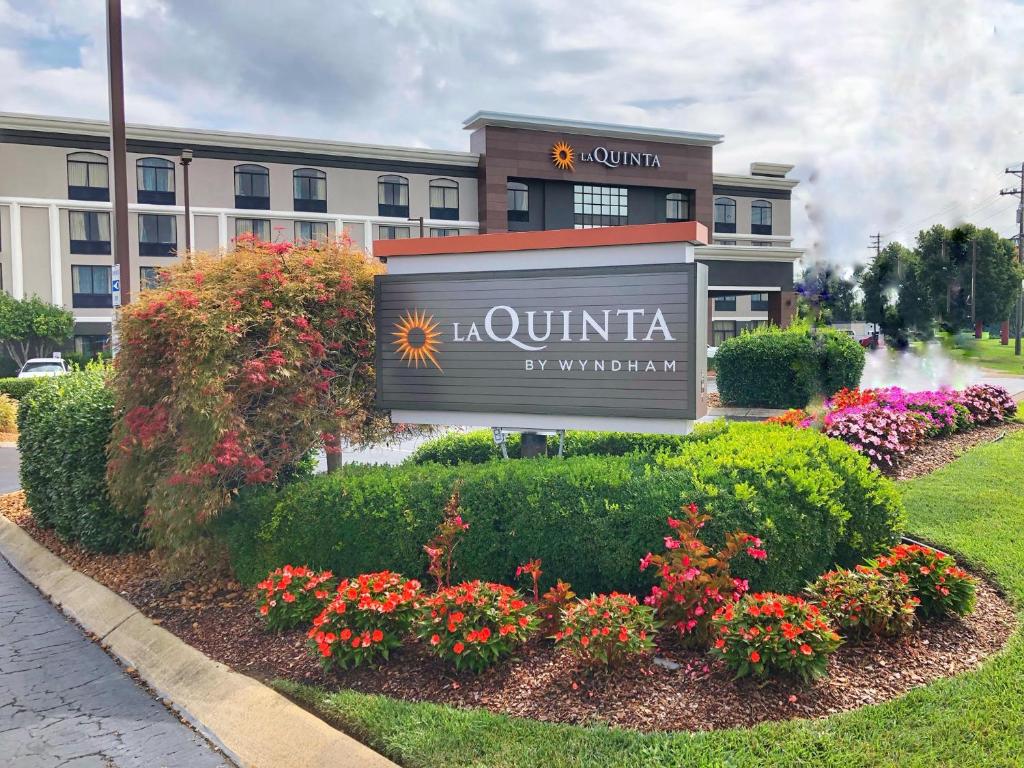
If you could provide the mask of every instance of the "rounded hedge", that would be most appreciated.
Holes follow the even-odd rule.
[[[20,401],[18,416],[21,483],[34,518],[42,527],[54,529],[63,538],[80,542],[87,549],[103,552],[119,552],[137,547],[140,542],[138,519],[126,516],[115,510],[108,496],[106,479],[107,445],[112,429],[114,404],[112,392],[105,386],[103,372],[89,371],[33,380],[36,384]]]
[[[828,397],[844,387],[854,388],[858,386],[865,362],[865,350],[850,336],[825,328],[811,328],[801,325],[786,329],[770,326],[755,329],[724,341],[716,353],[716,382],[723,402],[735,406],[782,408],[804,408],[816,394]]]
[[[724,419],[696,425],[692,432],[686,435],[570,430],[566,432],[563,447],[563,458],[581,456],[621,456],[636,453],[642,454],[677,453],[688,442],[711,439],[728,428]],[[491,430],[481,429],[465,433],[451,432],[426,442],[419,446],[406,461],[413,464],[434,463],[453,465],[465,462],[478,463],[502,458],[500,448],[495,444]],[[509,458],[520,458],[520,434],[511,432],[508,436],[506,447]],[[556,456],[558,448],[558,436],[548,436],[548,456]]]
[[[667,516],[694,500],[716,518],[708,525],[709,542],[721,544],[724,533],[741,528],[768,541],[769,561],[744,572],[758,589],[795,590],[834,564],[851,565],[890,546],[902,524],[902,508],[892,485],[849,447],[815,432],[763,425],[734,425],[714,439],[686,443],[675,456],[584,456],[441,466],[436,464],[347,468],[344,473],[313,478],[281,489],[245,492],[219,523],[238,577],[250,584],[284,563],[303,563],[344,575],[386,569],[422,576],[427,565],[421,546],[431,537],[454,485],[459,484],[462,516],[471,526],[458,548],[456,577],[510,582],[518,564],[541,557],[547,583],[567,579],[580,594],[625,590],[643,595],[651,582],[638,568],[640,557],[663,546]]]
[[[4,394],[16,400],[20,400],[26,395],[37,387],[45,383],[55,377],[32,377],[20,378],[13,377],[9,378],[0,378],[0,394]]]

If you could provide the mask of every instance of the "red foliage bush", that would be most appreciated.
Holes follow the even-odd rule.
[[[905,573],[884,573],[866,566],[858,566],[853,570],[842,569],[825,573],[809,587],[808,591],[821,610],[841,633],[848,636],[868,635],[881,636],[893,636],[907,633],[914,627],[915,613],[920,601],[913,593]]]
[[[120,416],[114,425],[108,474],[112,497],[125,509],[143,511],[156,543],[175,551],[193,539],[200,525],[224,508],[238,487],[273,481],[319,442],[333,446],[339,434],[356,441],[377,439],[392,431],[387,415],[374,410],[374,332],[372,312],[373,278],[383,267],[346,243],[271,244],[240,237],[233,253],[196,255],[168,270],[159,288],[145,291],[120,311],[121,346],[113,381]]]
[[[919,609],[924,616],[966,615],[972,610],[975,602],[976,580],[965,571],[957,566],[953,558],[928,547],[914,544],[899,544],[891,549],[888,554],[868,562],[868,566],[887,574],[902,574],[906,576],[913,591],[920,601]]]
[[[272,631],[281,631],[298,627],[307,624],[322,608],[334,591],[334,575],[329,571],[317,572],[305,566],[286,565],[273,571],[255,587],[261,592],[258,609],[268,629]]]
[[[420,582],[389,571],[359,575],[339,584],[335,597],[323,611],[313,619],[313,625],[308,632],[311,651],[317,655],[325,669],[337,666],[344,668],[388,659],[391,649],[399,646],[409,631],[417,615],[422,595]]]
[[[746,594],[737,604],[726,604],[716,612],[714,620],[715,639],[711,650],[713,655],[721,659],[740,677],[752,674],[761,677],[776,673],[796,674],[807,682],[825,675],[829,655],[837,649],[842,641],[815,604],[798,597],[773,593]]]
[[[617,667],[631,658],[649,653],[654,647],[654,634],[657,628],[652,607],[642,605],[631,595],[613,593],[609,595],[597,595],[587,599],[573,602],[563,610],[561,630],[554,635],[556,641],[566,646],[575,654],[589,663]]]

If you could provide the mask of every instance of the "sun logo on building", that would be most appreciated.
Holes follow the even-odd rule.
[[[566,141],[559,141],[553,145],[551,152],[552,160],[553,164],[561,170],[565,170],[574,171],[575,151]]]
[[[408,366],[419,368],[421,364],[426,368],[429,360],[439,371],[443,371],[437,360],[441,342],[437,324],[432,317],[419,310],[407,311],[395,324],[395,330],[392,334],[395,339],[392,343],[396,346],[396,351]]]

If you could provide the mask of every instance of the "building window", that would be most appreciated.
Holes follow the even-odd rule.
[[[714,230],[718,232],[736,233],[736,204],[733,199],[724,197],[715,198],[714,207]]]
[[[765,320],[750,320],[748,321],[737,321],[737,334],[740,334],[757,329],[757,328],[767,326],[769,321]]]
[[[579,229],[623,225],[627,223],[628,213],[628,192],[627,188],[592,185],[574,185],[574,228]]]
[[[715,245],[729,246],[733,246],[737,245],[737,240],[715,240]]]
[[[529,220],[529,193],[527,184],[521,182],[509,181],[507,184],[507,205],[508,221],[514,221],[525,222]]]
[[[266,219],[235,218],[236,239],[245,236],[253,236],[257,239],[263,241],[270,241],[270,221]]]
[[[459,220],[459,192],[458,183],[449,179],[434,179],[429,182],[429,196],[430,218],[446,220]]]
[[[752,241],[751,244],[757,247],[770,247],[774,244],[769,241]]]
[[[139,250],[140,256],[172,256],[176,250],[176,219],[175,215],[157,214],[139,214]]]
[[[408,189],[408,179],[395,175],[386,175],[378,177],[378,215],[408,218],[409,214]]]
[[[107,158],[99,154],[84,152],[78,152],[67,155],[68,181],[68,199],[99,201],[109,201],[108,172],[108,163]]]
[[[410,236],[410,228],[406,226],[384,225],[380,225],[378,229],[378,239],[383,240],[408,239]]]
[[[768,311],[769,297],[768,293],[762,293],[760,294],[753,294],[751,297],[751,311]]]
[[[295,242],[325,242],[328,238],[328,227],[327,222],[295,221]]]
[[[446,237],[459,236],[461,231],[457,228],[430,228],[430,237]]]
[[[681,192],[671,192],[666,197],[666,222],[673,222],[686,221],[690,220],[690,213],[689,196]]]
[[[162,158],[149,157],[138,159],[137,164],[137,185],[138,203],[175,205],[175,174],[173,162]]]
[[[86,266],[72,265],[72,307],[77,308],[112,308],[111,283],[111,266]]]
[[[160,283],[160,268],[153,266],[140,266],[140,285],[142,290],[152,289],[158,287]]]
[[[298,211],[323,213],[327,212],[326,179],[326,172],[311,168],[302,168],[293,171],[293,196],[294,210]]]
[[[718,296],[714,298],[714,310],[724,312],[735,312],[737,307],[737,299],[735,295],[730,296]]]
[[[732,321],[712,320],[712,346],[719,347],[724,341],[737,335],[737,325],[736,321]]]
[[[772,208],[771,203],[765,200],[756,200],[752,203],[751,210],[751,234],[769,235],[772,234]]]
[[[74,335],[74,349],[77,354],[90,359],[103,355],[110,352],[110,335]]]
[[[243,164],[234,167],[235,191],[235,207],[245,209],[269,209],[270,205],[269,196],[269,170],[263,166],[252,164]]]
[[[70,252],[77,254],[111,254],[110,237],[110,218],[108,212],[82,211],[69,211],[69,238]]]

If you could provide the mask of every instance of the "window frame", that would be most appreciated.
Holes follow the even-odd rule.
[[[324,221],[302,220],[296,220],[294,223],[294,241],[296,244],[300,243],[326,242],[329,238],[329,229],[328,222]],[[319,228],[323,227],[323,237],[311,237],[307,238],[300,236],[299,229],[300,225],[302,225]]]
[[[138,215],[138,222],[139,256],[173,256],[177,251],[177,216],[173,214],[142,213]],[[157,240],[143,240],[146,228],[143,222],[147,219],[156,219]],[[163,226],[169,220],[170,224],[169,229],[170,239],[161,239]]]
[[[161,267],[150,265],[140,265],[139,270],[139,285],[142,290],[152,289],[158,287],[160,282],[159,275]],[[146,274],[149,269],[153,271],[155,277],[151,280],[147,279]]]
[[[507,220],[510,221],[525,222],[529,221],[530,203],[530,192],[528,184],[519,181],[509,180],[506,184],[506,198]],[[517,207],[517,202],[521,195],[522,207]]]
[[[293,210],[300,212],[310,212],[327,213],[327,173],[321,169],[310,167],[295,168],[292,173],[293,179],[292,189],[293,199]],[[323,197],[314,197],[313,186],[320,188]],[[308,196],[300,195],[300,187],[305,187],[302,192],[309,192]]]
[[[76,354],[86,356],[90,359],[94,359],[98,355],[102,355],[110,352],[110,334],[74,334],[73,339],[73,344]],[[79,342],[80,339],[103,340],[99,342],[100,348],[98,352],[94,349],[95,341],[90,342],[90,351],[85,351],[85,344]]]
[[[378,215],[400,218],[409,218],[409,183],[406,177],[394,174],[385,174],[377,177],[378,201]],[[390,196],[392,202],[387,202]],[[397,198],[398,202],[393,202]]]
[[[722,320],[712,319],[712,332],[711,345],[718,348],[727,339],[735,337],[739,333],[737,321],[728,319]],[[726,325],[732,326],[728,329],[715,326],[725,326]]]
[[[411,236],[411,227],[394,224],[378,224],[378,240],[386,240],[409,239]],[[384,236],[385,230],[389,230],[389,236]],[[406,233],[403,235],[398,234],[400,231]]]
[[[146,204],[175,205],[176,201],[176,171],[174,163],[169,159],[153,156],[139,158],[136,162],[137,199],[139,203]],[[153,171],[153,178],[157,177],[157,171],[165,172],[170,181],[169,189],[165,190],[155,189],[146,189],[145,184],[146,169]]]
[[[690,221],[692,218],[690,212],[691,207],[690,202],[690,195],[682,191],[674,191],[666,194],[665,199],[665,222],[679,222]],[[670,215],[673,204],[679,204],[680,217]]]
[[[112,308],[111,276],[112,268],[108,265],[77,265],[71,265],[72,273],[72,308]],[[106,274],[107,289],[105,293],[94,289],[96,282],[95,274],[96,270],[105,270]],[[79,289],[82,285],[81,273],[85,270],[89,270],[89,291],[76,291],[76,276],[78,276],[77,282]]]
[[[770,298],[768,291],[763,293],[755,294],[750,294],[750,305],[751,311],[763,311],[767,312],[769,310]]]
[[[74,210],[68,210],[68,219],[69,252],[73,254],[88,255],[111,255],[110,226],[110,212],[106,211]],[[105,216],[107,223],[107,239],[101,239],[97,237],[88,237],[84,239],[77,239],[73,238],[72,218],[79,215],[86,217],[83,228],[87,235],[94,234],[99,235],[101,228],[99,224],[101,217]],[[95,222],[95,226],[91,226],[89,222]]]
[[[109,159],[104,155],[92,152],[79,151],[66,154],[68,198],[72,200],[103,201],[110,201],[109,182]],[[71,167],[73,163],[86,166],[85,174],[87,185],[72,185]],[[102,187],[92,183],[93,167],[102,167],[107,181]]]
[[[737,295],[734,295],[713,296],[713,311],[724,312],[737,312]]]
[[[455,221],[459,219],[460,193],[458,182],[448,178],[437,178],[430,180],[428,186],[428,192],[429,214],[431,219]],[[435,206],[435,189],[441,193],[442,206]],[[449,199],[453,194],[454,200]],[[452,201],[455,205],[448,205]]]
[[[430,229],[430,237],[448,237],[459,236],[461,233],[458,228],[440,228],[434,227]]]
[[[729,197],[721,196],[715,198],[713,203],[714,209],[714,232],[732,233],[736,233],[736,203],[735,199]],[[720,207],[722,210],[724,220],[720,220],[719,215]],[[731,217],[731,221],[727,220]]]
[[[585,229],[628,225],[629,191],[627,186],[586,183],[575,183],[573,187],[573,215],[574,229]]]
[[[762,199],[758,199],[751,202],[751,233],[761,235],[772,235],[773,207],[770,201]],[[755,211],[757,211],[756,217],[760,220],[755,222]],[[765,223],[765,210],[767,213],[767,223]]]
[[[242,163],[234,166],[234,178],[235,208],[251,210],[270,210],[270,171],[266,166],[250,163]],[[252,194],[254,186],[252,180],[263,177],[266,181],[266,195],[256,195]],[[245,194],[246,179],[248,186],[248,194]]]
[[[271,230],[271,220],[266,218],[252,217],[235,217],[235,240],[246,234],[254,234],[260,240],[266,242],[270,242]],[[266,238],[256,234],[252,227],[248,232],[240,232],[240,222],[266,223]]]

